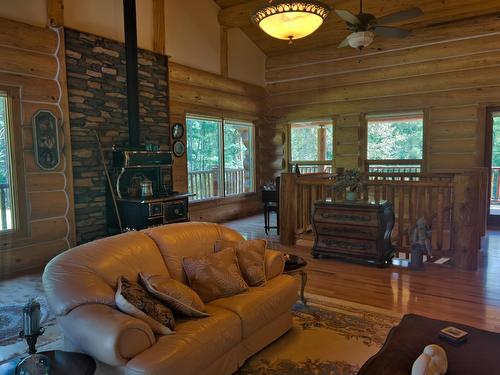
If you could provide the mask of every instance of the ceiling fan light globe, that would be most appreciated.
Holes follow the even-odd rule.
[[[369,31],[366,31],[362,32],[356,32],[351,34],[347,37],[349,45],[353,48],[358,48],[356,49],[364,48],[368,46],[373,42],[375,34],[373,32]]]

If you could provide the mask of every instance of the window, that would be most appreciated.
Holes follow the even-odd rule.
[[[387,173],[419,173],[422,171],[424,143],[424,133],[423,112],[414,112],[412,113],[406,113],[387,115],[371,115],[367,116],[367,150],[368,168],[370,172]]]
[[[254,128],[252,124],[239,121],[233,121],[215,118],[192,116],[188,116],[186,120],[187,136],[188,182],[189,192],[197,194],[192,200],[201,200],[236,195],[255,191],[254,180]]]
[[[333,149],[333,125],[331,121],[312,121],[310,122],[292,123],[290,126],[290,164],[293,166],[298,165],[301,173],[332,173]]]
[[[0,91],[0,231],[5,231],[14,229],[15,220],[14,219],[13,198],[12,194],[13,188],[11,149],[11,135],[10,135],[8,110],[9,104],[8,98],[5,92]]]

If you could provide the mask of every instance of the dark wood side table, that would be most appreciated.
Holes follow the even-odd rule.
[[[300,298],[303,304],[306,305],[307,301],[304,295],[304,292],[307,281],[307,273],[305,269],[307,265],[307,263],[304,258],[291,254],[285,254],[285,267],[283,273],[292,276],[297,275],[301,275],[301,283]]]
[[[394,216],[392,203],[385,201],[373,201],[357,200],[355,201],[315,201],[313,212],[313,227],[315,239],[312,254],[314,258],[324,255],[333,256],[349,260],[359,260],[373,263],[381,267],[392,260],[394,249],[391,243],[391,236],[394,223]]]
[[[83,353],[67,352],[57,350],[53,351],[40,352],[39,354],[43,354],[49,358],[51,362],[51,368],[50,375],[94,375],[96,368],[96,364],[93,358]],[[17,358],[0,365],[0,375],[14,375],[17,364],[24,358]]]

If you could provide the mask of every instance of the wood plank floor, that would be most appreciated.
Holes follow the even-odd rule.
[[[259,238],[268,238],[269,247],[282,250],[302,256],[308,261],[308,283],[305,292],[332,297],[383,308],[403,313],[414,313],[430,317],[458,322],[493,331],[500,332],[500,231],[490,231],[485,241],[484,250],[481,254],[481,266],[478,272],[459,271],[448,266],[428,265],[424,271],[415,271],[405,268],[393,266],[382,269],[367,265],[354,264],[331,259],[313,259],[310,254],[311,242],[303,241],[292,247],[281,246],[275,230],[269,236],[265,236],[263,215],[230,222],[224,224],[239,231],[248,239]]]

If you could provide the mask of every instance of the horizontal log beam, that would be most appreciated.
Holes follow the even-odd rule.
[[[4,18],[0,18],[0,45],[3,46],[12,47],[35,51],[43,53],[52,54],[56,52],[58,41],[57,35],[54,31],[14,21]]]

